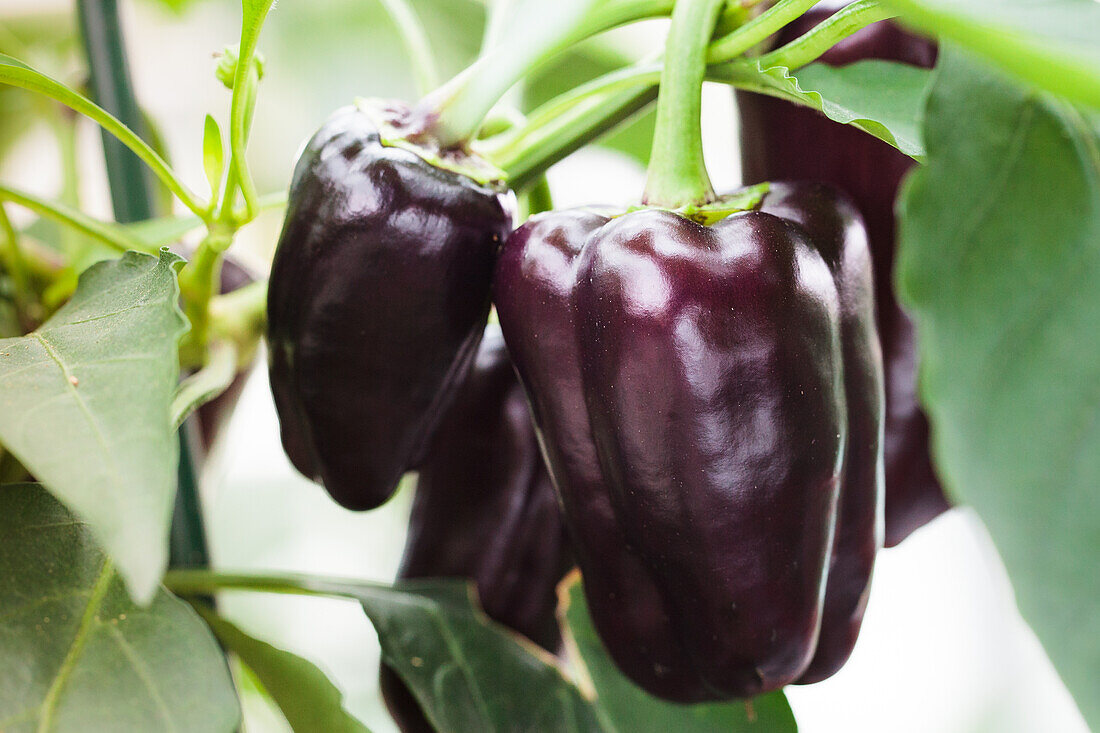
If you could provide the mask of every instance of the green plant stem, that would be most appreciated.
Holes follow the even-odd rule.
[[[654,138],[643,203],[671,208],[704,204],[714,200],[715,196],[704,162],[701,131],[701,89],[706,73],[707,47],[723,4],[722,0],[679,0],[673,11],[666,47],[666,60],[661,75]]]
[[[168,570],[164,579],[165,586],[174,593],[181,596],[202,596],[225,590],[236,590],[325,597],[341,597],[358,600],[363,590],[375,589],[381,592],[392,591],[392,586],[386,584],[347,579],[289,574],[254,574],[227,573],[205,570],[179,570]]]
[[[519,196],[520,202],[520,217],[524,221],[534,215],[553,210],[553,199],[551,190],[546,175],[541,175]]]
[[[185,361],[204,358],[209,334],[209,305],[218,288],[222,255],[232,243],[237,230],[254,219],[262,208],[246,159],[247,143],[254,113],[259,81],[259,69],[255,58],[259,35],[272,3],[268,0],[261,3],[255,15],[246,14],[242,27],[233,82],[230,121],[230,156],[222,197],[213,221],[208,221],[208,232],[179,276],[181,290],[186,300],[186,313],[191,323],[191,328],[181,348],[181,356]],[[243,198],[243,212],[234,208],[238,190]]]
[[[244,56],[239,57],[232,98],[229,135],[230,143],[230,156],[227,175],[215,220],[224,225],[234,226],[254,218],[257,210],[257,192],[245,156],[248,135],[255,103],[259,78],[252,62],[253,46],[245,64]],[[243,218],[238,221],[234,206],[239,191],[244,201]]]
[[[379,0],[388,16],[396,27],[408,54],[419,92],[423,95],[435,88],[439,82],[438,67],[427,34],[421,21],[414,8],[405,0]]]
[[[133,99],[133,92],[127,69],[120,54],[91,52],[96,39],[111,39],[121,47],[123,42],[114,0],[78,0],[92,74],[103,80],[102,97],[110,114],[119,115],[118,125],[127,131],[139,124],[140,111]],[[179,431],[180,452],[178,471],[179,479],[170,537],[170,564],[205,565],[209,563],[195,468],[186,431]],[[126,214],[137,212],[152,212],[152,195],[147,181],[142,178],[126,178],[129,167],[124,158],[105,147],[105,160],[113,197],[122,195],[135,201],[124,208]],[[122,108],[111,109],[110,100],[127,99],[134,102]],[[199,201],[197,208],[188,205],[196,214],[203,215],[205,207]],[[112,65],[109,70],[95,68],[105,64]],[[116,210],[116,218],[125,224],[125,220]],[[159,157],[149,148],[149,153],[159,161]]]
[[[761,56],[758,60],[760,69],[781,66],[793,71],[814,61],[840,41],[867,26],[880,21],[898,16],[896,12],[883,6],[876,0],[857,0],[834,14],[794,41]]]
[[[527,136],[522,147],[513,151],[505,161],[492,160],[493,164],[504,169],[510,186],[517,190],[522,189],[551,166],[600,136],[637,115],[656,99],[656,84],[649,84],[607,97],[591,97]]]
[[[588,0],[572,0],[577,14],[564,12],[539,24],[528,24],[523,32],[502,39],[463,72],[426,97],[422,104],[425,115],[434,119],[430,131],[443,147],[461,145],[475,138],[478,130],[488,112],[518,80],[529,74],[559,52],[587,38],[627,23],[667,13],[672,0],[614,0],[601,4]]]
[[[113,115],[78,93],[30,68],[7,65],[0,68],[0,82],[38,93],[54,100],[97,123],[138,156],[191,211],[200,216],[205,215],[206,204],[181,181],[167,163],[143,140],[128,127]]]
[[[638,111],[652,100],[662,68],[658,61],[643,61],[637,64],[613,71],[566,92],[546,102],[527,116],[526,124],[477,149],[494,165],[506,171],[510,184],[519,189],[555,162],[589,141]],[[802,37],[762,57],[712,65],[707,68],[706,80],[760,91],[750,81],[760,75],[757,64],[764,68],[781,64],[795,70],[812,62],[842,39],[873,23],[895,15],[875,2],[856,2],[831,22],[824,22]],[[805,104],[802,100],[791,99],[792,103]]]
[[[616,70],[572,89],[548,101],[531,112],[525,123],[514,132],[503,135],[501,141],[482,151],[493,163],[506,170],[517,162],[516,154],[522,155],[524,151],[543,129],[554,126],[557,121],[579,105],[594,98],[612,96],[616,93],[642,86],[655,86],[659,83],[662,69],[659,63],[643,63]]]
[[[731,60],[743,54],[768,38],[790,22],[798,18],[816,4],[819,0],[781,0],[774,6],[726,36],[712,43],[707,55],[707,61],[712,64]]]
[[[246,148],[254,112],[259,80],[259,71],[255,58],[260,33],[274,0],[259,0],[245,6],[233,82],[229,130],[230,156],[226,181],[216,219],[222,224],[239,226],[252,220],[257,212],[257,192],[246,160]],[[244,217],[237,220],[234,205],[238,189],[244,200]]]
[[[218,291],[222,258],[222,254],[232,241],[235,232],[233,228],[215,224],[209,228],[207,236],[201,241],[192,258],[179,274],[180,287],[185,303],[185,313],[192,326],[181,346],[181,358],[186,362],[203,361],[209,333],[209,305],[212,298]]]
[[[85,50],[88,57],[91,87],[95,101],[120,119],[128,121],[127,127],[141,137],[143,129],[143,119],[129,80],[129,69],[116,1],[112,0],[82,0],[77,4]],[[110,161],[111,189],[112,204],[116,221],[127,222],[147,220],[154,216],[151,197],[136,192],[150,189],[146,170],[138,157],[125,147],[120,140],[103,130],[101,134],[106,158]]]
[[[198,426],[192,419],[179,427],[178,434],[180,451],[177,474],[178,485],[169,532],[169,567],[205,567],[210,564],[205,532],[202,505],[198,490],[197,460],[193,446],[200,444],[197,434]]]
[[[0,201],[9,201],[47,218],[79,231],[104,243],[121,252],[132,250],[155,253],[157,249],[147,246],[144,242],[130,235],[124,227],[96,220],[79,211],[58,203],[50,202],[6,186],[0,185]]]

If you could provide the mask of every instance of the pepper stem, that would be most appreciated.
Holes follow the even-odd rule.
[[[701,205],[715,200],[715,195],[705,166],[701,132],[701,88],[705,77],[707,47],[715,28],[724,0],[677,0],[671,16],[671,24],[665,47],[665,63],[661,75],[656,125],[643,203],[675,209],[688,205]]]

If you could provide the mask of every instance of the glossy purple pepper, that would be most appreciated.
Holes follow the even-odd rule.
[[[270,276],[268,304],[270,375],[285,450],[299,471],[323,484],[336,501],[350,509],[372,509],[390,498],[402,474],[419,462],[437,424],[475,355],[489,308],[489,288],[496,253],[512,221],[501,195],[465,176],[433,166],[409,150],[382,145],[375,123],[359,108],[339,109],[311,139],[297,164],[291,185],[288,210]]]
[[[846,403],[842,339],[873,335],[873,322],[849,329],[837,288],[865,304],[871,290],[865,236],[852,208],[816,212],[814,206],[835,206],[840,198],[798,201],[798,192],[774,187],[771,204],[794,209],[808,225],[761,210],[739,213],[706,228],[670,212],[645,210],[614,218],[592,211],[563,211],[535,217],[511,235],[498,262],[493,290],[506,340],[523,381],[570,532],[594,623],[612,657],[625,673],[654,695],[683,702],[753,696],[797,680],[814,662],[826,579],[835,547],[834,528],[842,482],[865,481],[859,492],[871,497],[871,525],[853,533],[851,558],[866,565],[863,550],[874,556],[878,412],[860,420],[859,449],[846,450],[850,405]],[[852,367],[871,371],[859,384],[872,409],[882,386],[876,351]]]
[[[741,120],[742,177],[747,185],[767,180],[823,181],[836,186],[851,196],[865,219],[874,260],[878,326],[884,354],[886,385],[885,469],[886,481],[885,520],[887,546],[892,546],[950,507],[936,476],[929,456],[929,425],[916,395],[916,350],[913,325],[896,300],[892,279],[896,233],[894,203],[901,180],[914,161],[887,144],[849,126],[838,124],[818,113],[778,99],[751,93],[736,93]],[[840,42],[821,57],[823,63],[839,66],[866,59],[882,59],[928,68],[934,66],[937,52],[934,42],[908,32],[890,22],[876,22]],[[834,9],[818,6],[779,32],[774,45],[789,43],[832,14]]]
[[[442,421],[420,469],[400,575],[402,579],[441,577],[473,578],[483,607],[490,618],[515,630],[551,652],[557,652],[562,641],[555,616],[557,584],[572,565],[555,493],[544,465],[522,387],[518,381],[498,327],[489,326],[472,369]],[[412,695],[393,671],[383,665],[380,676],[383,694],[392,715],[404,732],[432,730]]]

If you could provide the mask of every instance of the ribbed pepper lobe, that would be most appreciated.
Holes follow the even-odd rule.
[[[897,302],[892,281],[896,231],[894,205],[902,179],[915,163],[907,155],[855,128],[834,122],[816,112],[773,97],[746,92],[737,92],[741,137],[740,151],[744,183],[751,184],[769,180],[818,181],[833,185],[851,196],[864,219],[870,239],[877,295],[877,322],[882,341],[886,381],[885,470],[886,480],[885,521],[887,546],[896,545],[916,529],[950,508],[929,458],[929,424],[918,400],[916,385],[916,345],[913,324]],[[928,68],[934,66],[937,53],[935,42],[908,32],[890,21],[870,25],[840,42],[823,55],[819,62],[839,67],[865,59],[882,59]],[[817,6],[783,29],[775,38],[775,46],[793,41],[832,14],[835,9]]]

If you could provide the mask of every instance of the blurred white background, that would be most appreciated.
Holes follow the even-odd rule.
[[[1073,733],[1088,730],[1035,638],[1017,614],[1003,567],[978,519],[965,510],[955,510],[881,555],[861,639],[849,664],[836,677],[812,687],[788,689],[803,732]],[[385,581],[392,579],[402,550],[411,486],[380,510],[359,515],[337,508],[320,488],[297,475],[283,456],[263,365],[248,383],[236,415],[212,454],[203,479],[210,537],[216,564],[225,569],[309,572]],[[332,110],[358,96],[414,97],[411,74],[392,26],[371,0],[279,0],[259,44],[268,59],[254,125],[251,160],[262,192],[285,189],[299,145]],[[200,191],[202,118],[209,111],[225,125],[230,94],[214,79],[212,54],[237,40],[240,4],[235,0],[199,0],[176,14],[154,0],[122,2],[138,96],[160,128],[178,171]],[[374,731],[394,730],[376,692],[377,638],[359,607],[347,602],[237,594],[224,596],[222,609],[248,631],[317,663],[344,692],[349,709]],[[551,171],[551,186],[558,206],[634,202],[645,183],[641,167],[632,159],[604,148],[580,152]],[[472,0],[417,0],[446,71],[459,69],[480,42],[481,8]],[[0,174],[5,182],[53,197],[59,191],[61,166],[56,141],[46,125],[38,125],[6,154]],[[704,136],[710,173],[719,191],[738,185],[736,118],[728,89],[708,86],[704,99]],[[67,0],[0,0],[0,51],[9,31],[33,49],[32,38],[72,36],[72,3]],[[84,123],[78,132],[82,207],[95,215],[110,215],[101,170],[98,130]],[[278,233],[279,214],[267,215],[244,233],[234,252],[264,268]],[[80,83],[79,55],[53,49],[28,60],[69,83]],[[248,731],[284,731],[287,724],[256,695],[245,696]],[[664,36],[660,22],[615,35],[615,43],[638,52],[650,51]],[[0,121],[19,113],[8,95],[0,99]]]

